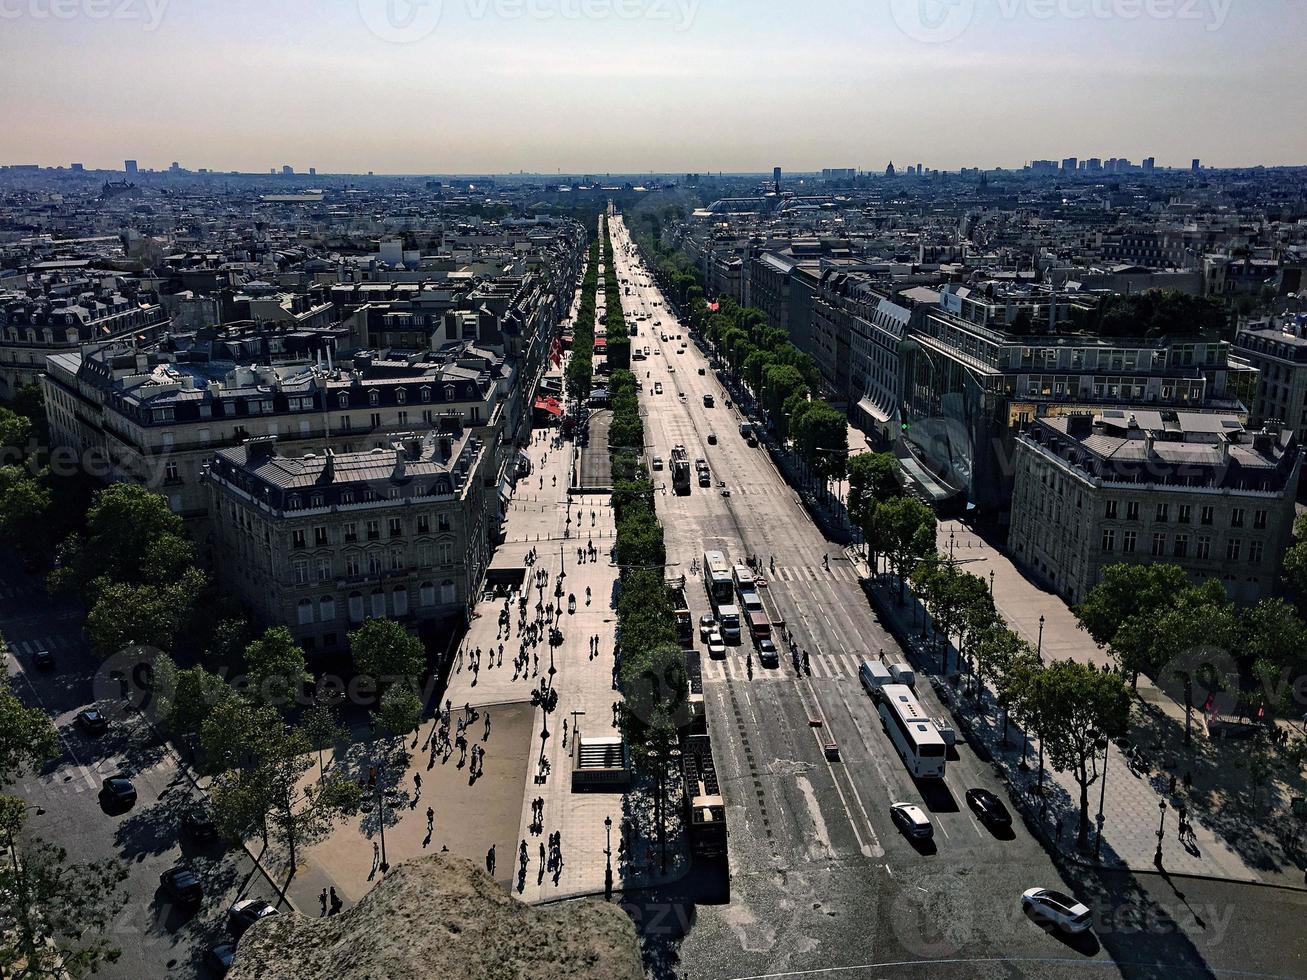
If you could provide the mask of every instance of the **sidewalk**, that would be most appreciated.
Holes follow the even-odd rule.
[[[1172,769],[1133,770],[1119,745],[1111,744],[1108,753],[1101,860],[1095,861],[1093,851],[1102,781],[1090,784],[1089,855],[1075,854],[1079,788],[1071,775],[1046,768],[1044,808],[1035,789],[1038,781],[1038,741],[1029,739],[1028,771],[1021,768],[1022,731],[1013,723],[1005,746],[999,720],[1001,713],[988,686],[981,699],[982,711],[951,682],[939,678],[940,649],[921,636],[925,613],[909,590],[906,605],[897,607],[897,584],[885,576],[868,589],[878,614],[903,642],[920,674],[927,675],[974,750],[991,761],[1009,784],[1011,797],[1033,832],[1073,860],[1089,865],[1156,874],[1157,832],[1164,819],[1158,803],[1166,801],[1162,867],[1169,873],[1302,888],[1302,876],[1276,835],[1249,819],[1248,802],[1230,790],[1229,763],[1216,764],[1210,758],[1214,745],[1195,729],[1194,757],[1188,761],[1193,778],[1192,789],[1183,788],[1183,752],[1157,752],[1150,741],[1145,747],[1153,765],[1172,760]],[[1077,626],[1069,608],[1027,582],[1005,558],[977,540],[961,546],[957,527],[943,526],[941,551],[948,552],[948,530],[953,530],[954,555],[982,558],[966,570],[979,575],[994,570],[996,603],[1014,628],[1037,643],[1039,615],[1044,616],[1043,652],[1046,658],[1064,657],[1101,664],[1107,658]],[[1183,845],[1177,837],[1179,806],[1185,806],[1194,836]],[[1136,706],[1133,734],[1159,709],[1145,700]],[[863,575],[871,574],[865,562],[855,559]],[[1183,725],[1183,708],[1171,703]],[[950,663],[956,663],[956,652],[950,648]],[[1032,618],[1037,633],[1028,636]]]

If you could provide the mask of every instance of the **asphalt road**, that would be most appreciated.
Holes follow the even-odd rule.
[[[778,669],[744,668],[747,646],[729,647],[726,663],[704,660],[708,720],[729,811],[731,891],[729,905],[697,904],[694,881],[629,906],[645,932],[652,974],[694,977],[900,976],[929,967],[934,975],[978,977],[1091,975],[1302,975],[1299,940],[1276,926],[1289,911],[1307,908],[1302,895],[1186,883],[1179,890],[1224,910],[1199,916],[1208,928],[1198,926],[1162,879],[1110,881],[1106,890],[1076,867],[1063,868],[1021,824],[1003,840],[978,823],[963,801],[966,788],[985,787],[1007,798],[995,774],[963,743],[949,762],[943,785],[915,781],[904,769],[855,673],[858,661],[898,647],[871,610],[848,560],[822,536],[763,448],[750,448],[739,434],[740,417],[704,356],[672,313],[628,245],[620,217],[612,221],[619,276],[631,281],[632,295],[622,297],[628,317],[647,311],[632,345],[650,349],[649,359],[631,365],[642,383],[648,454],[667,458],[676,443],[710,463],[714,486],[675,496],[666,470],[657,504],[674,570],[685,573],[694,618],[710,610],[701,580],[689,573],[706,548],[777,561],[766,592],[811,658],[811,677],[796,674],[784,649]],[[1020,893],[1031,886],[1063,888],[1096,908],[1095,934],[1075,940],[1048,933],[1020,911]],[[904,839],[889,819],[889,804],[899,800],[922,806],[935,826],[935,845],[920,849]],[[1180,924],[1163,935],[1130,928],[1132,919]],[[826,759],[813,719],[839,744],[839,760]],[[936,715],[946,715],[927,682],[918,681],[918,696]],[[714,394],[715,408],[703,407],[703,394]]]
[[[67,849],[70,862],[118,859],[130,872],[122,890],[127,900],[109,929],[109,941],[122,952],[120,958],[97,974],[108,978],[206,977],[202,962],[206,949],[228,939],[224,914],[233,901],[246,897],[275,899],[275,893],[243,849],[216,844],[200,845],[182,837],[180,818],[201,796],[139,715],[125,713],[118,701],[97,702],[109,718],[109,732],[95,738],[82,733],[73,722],[78,710],[95,702],[95,692],[105,688],[92,682],[99,665],[81,639],[81,614],[75,607],[53,603],[23,572],[20,563],[11,559],[0,566],[0,631],[9,643],[8,667],[16,693],[28,704],[42,706],[55,718],[63,754],[40,773],[28,776],[7,790],[46,812],[29,814],[29,832]],[[180,862],[200,875],[206,892],[200,909],[192,914],[174,906],[159,888],[159,875]],[[121,772],[130,776],[138,792],[138,803],[125,813],[110,813],[100,805],[99,790],[103,777]],[[39,672],[32,667],[31,655],[37,647],[51,650],[57,661],[53,672]]]

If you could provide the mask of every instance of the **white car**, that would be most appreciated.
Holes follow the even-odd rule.
[[[652,462],[652,469],[655,471],[662,471],[664,468],[664,462],[662,456],[654,456]]]
[[[1031,888],[1024,892],[1021,900],[1023,908],[1030,911],[1034,915],[1049,922],[1058,928],[1070,933],[1082,933],[1092,926],[1092,913],[1088,907],[1065,894],[1055,890],[1040,888]]]
[[[699,629],[701,642],[709,642],[713,633],[717,631],[717,625],[714,617],[710,614],[706,614],[701,617],[699,624]]]
[[[890,804],[891,816],[896,826],[905,836],[912,839],[929,840],[933,838],[933,826],[924,811],[919,807],[913,804],[898,802]]]
[[[720,636],[715,629],[707,644],[709,655],[711,659],[724,659],[727,654],[726,646],[722,641]]]

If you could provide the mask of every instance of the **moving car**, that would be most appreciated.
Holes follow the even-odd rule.
[[[189,868],[182,866],[176,866],[160,874],[160,884],[166,895],[176,904],[194,907],[201,903],[203,896],[203,888],[199,877]]]
[[[267,902],[261,899],[246,899],[237,902],[231,906],[228,912],[228,926],[233,935],[239,937],[252,925],[263,918],[272,915],[278,914],[276,909]]]
[[[707,441],[709,445],[716,445],[718,440],[715,432],[710,432],[707,437]]]
[[[664,462],[662,456],[654,456],[652,462],[652,469],[655,471],[662,471],[664,468]]]
[[[1069,933],[1082,933],[1092,926],[1092,915],[1090,909],[1073,898],[1055,890],[1039,888],[1031,888],[1024,892],[1021,899],[1022,907],[1034,915]]]
[[[891,804],[890,808],[892,820],[898,828],[906,837],[916,840],[929,840],[933,838],[933,827],[924,811],[920,807],[908,803],[899,802]]]
[[[134,805],[137,799],[137,793],[130,779],[121,773],[107,777],[103,781],[99,796],[106,806],[114,806],[126,809]]]
[[[707,642],[711,639],[711,634],[716,631],[716,619],[710,614],[706,614],[700,617],[699,628],[701,642]]]
[[[654,394],[663,394],[663,387],[661,382],[655,382],[654,387]]]
[[[35,651],[32,655],[33,666],[37,669],[43,671],[53,670],[55,664],[53,654],[48,650],[43,648]]]
[[[711,486],[711,476],[709,470],[700,470],[698,476],[698,485],[702,488],[706,488]]]
[[[83,732],[89,735],[98,736],[105,734],[108,729],[108,721],[97,708],[87,708],[78,712],[75,718],[75,724]]]
[[[768,637],[757,642],[760,663],[764,666],[769,667],[774,667],[779,665],[779,654],[774,642]]]
[[[1010,828],[1012,824],[1012,818],[1010,813],[1002,802],[994,793],[982,788],[973,788],[966,791],[965,796],[967,804],[981,821],[992,828]]]

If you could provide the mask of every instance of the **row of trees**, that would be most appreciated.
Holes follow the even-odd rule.
[[[600,243],[596,240],[589,249],[576,320],[573,328],[572,357],[567,366],[565,381],[567,395],[574,403],[581,402],[588,398],[592,387],[593,373],[593,356],[596,316],[596,300],[598,281],[598,265],[600,257]]]
[[[614,250],[610,234],[608,219],[606,215],[603,220],[603,247],[605,274],[605,308],[607,329],[606,342],[606,356],[610,370],[629,369],[631,362],[631,341],[627,330],[622,300],[622,292],[617,274]]]
[[[344,693],[334,689],[314,689],[305,654],[285,627],[274,627],[247,644],[242,653],[242,672],[235,684],[200,665],[182,669],[167,655],[156,658],[153,667],[156,718],[170,736],[189,749],[200,770],[213,777],[212,797],[216,820],[224,836],[236,843],[259,835],[266,845],[272,839],[286,849],[293,875],[301,846],[325,834],[334,823],[357,810],[363,792],[357,781],[325,765],[323,753],[350,737],[338,716]],[[419,685],[427,667],[424,646],[398,623],[382,619],[367,621],[348,637],[357,676],[351,689],[357,698],[371,700],[374,724],[391,737],[401,738],[418,728],[424,707]],[[316,780],[305,780],[316,756],[320,768]]]
[[[27,832],[26,826],[32,806],[16,796],[0,793],[0,834],[8,854],[0,866],[0,972],[7,976],[59,977],[83,975],[117,959],[119,951],[111,944],[107,930],[127,899],[121,888],[128,870],[118,861],[71,863],[65,850]],[[58,735],[52,721],[40,707],[27,708],[13,692],[8,674],[0,674],[0,787],[6,787],[29,773],[36,772],[60,754]]]
[[[1191,739],[1193,709],[1196,703],[1264,721],[1278,716],[1294,718],[1301,708],[1295,697],[1294,681],[1307,673],[1307,626],[1292,605],[1280,599],[1265,599],[1249,608],[1237,609],[1219,580],[1212,579],[1195,586],[1181,566],[1118,564],[1105,568],[1100,581],[1074,610],[1082,626],[1100,646],[1106,647],[1134,685],[1143,672],[1165,687],[1173,681],[1182,687],[1186,713],[1186,743]]]

